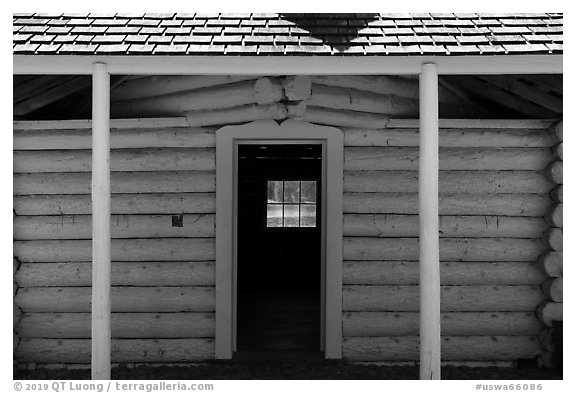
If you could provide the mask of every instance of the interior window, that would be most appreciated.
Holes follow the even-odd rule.
[[[317,206],[316,185],[316,181],[270,180],[267,183],[268,190],[267,195],[267,227],[308,227],[312,228],[316,227],[316,210]]]

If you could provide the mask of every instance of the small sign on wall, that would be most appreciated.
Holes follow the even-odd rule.
[[[172,227],[183,227],[183,214],[178,214],[180,215],[172,215]]]

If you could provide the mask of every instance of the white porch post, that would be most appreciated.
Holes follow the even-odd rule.
[[[420,273],[420,379],[440,379],[440,284],[439,261],[439,237],[438,228],[439,224],[438,205],[438,169],[439,165],[438,148],[438,76],[436,64],[427,63],[422,65],[420,80],[420,133],[419,176],[419,231]]]
[[[111,261],[110,218],[110,129],[109,125],[110,109],[110,78],[107,65],[102,63],[95,63],[93,67],[92,126],[92,289],[92,380],[110,379],[111,357],[111,336],[110,315],[111,311],[110,288]]]

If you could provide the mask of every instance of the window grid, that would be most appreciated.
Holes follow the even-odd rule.
[[[287,228],[316,228],[316,207],[317,203],[316,198],[316,181],[304,181],[311,184],[313,192],[313,201],[307,200],[303,200],[303,181],[268,181],[267,185],[269,188],[271,183],[281,183],[281,195],[276,198],[280,200],[280,202],[268,199],[267,202],[267,227],[272,228],[276,227]],[[294,201],[287,198],[286,189],[286,183],[297,183],[298,183],[297,191],[298,195],[298,202]],[[281,215],[279,225],[270,225],[270,206],[276,206],[281,207],[280,209]],[[286,210],[287,207],[297,208],[297,214],[292,214],[292,217],[297,217],[298,219],[296,225],[287,225]],[[314,207],[310,209],[311,223],[308,226],[304,219],[302,206],[307,207]]]

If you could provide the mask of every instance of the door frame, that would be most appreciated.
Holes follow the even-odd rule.
[[[238,169],[236,152],[238,143],[300,143],[304,144],[321,143],[324,147],[322,160],[323,170],[322,204],[323,214],[322,220],[323,290],[322,296],[324,306],[321,331],[324,352],[326,359],[338,359],[342,357],[342,249],[343,171],[343,134],[338,128],[316,125],[305,122],[289,119],[280,124],[273,120],[261,120],[238,126],[226,126],[216,131],[216,251],[215,358],[220,359],[231,359],[236,349],[236,271],[237,185]]]

